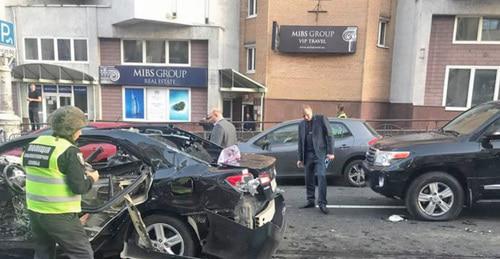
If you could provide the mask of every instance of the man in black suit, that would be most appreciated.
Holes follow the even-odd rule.
[[[327,162],[334,159],[334,139],[332,133],[331,127],[327,118],[322,115],[314,115],[311,107],[307,105],[303,105],[303,120],[299,125],[298,160],[296,165],[300,168],[305,167],[305,181],[307,193],[307,204],[301,208],[310,208],[315,207],[315,193],[314,176],[317,175],[318,185],[318,205],[320,209],[324,214],[328,214],[326,195],[327,192],[326,173]]]

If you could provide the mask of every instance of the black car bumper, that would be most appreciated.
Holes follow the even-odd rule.
[[[409,177],[409,173],[406,170],[399,167],[397,165],[389,167],[384,167],[374,166],[367,163],[365,160],[362,165],[367,183],[373,191],[374,191],[388,197],[395,197],[402,198],[405,196],[406,188],[406,184]]]
[[[236,258],[240,259],[261,258],[271,258],[278,246],[281,240],[286,227],[285,212],[286,208],[282,195],[278,195],[275,199],[275,213],[273,219],[261,227],[250,229],[243,226],[229,219],[210,212],[208,214],[208,218],[210,225],[210,229],[206,244],[203,249],[205,253],[222,258]]]

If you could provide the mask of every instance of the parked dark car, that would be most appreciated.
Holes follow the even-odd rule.
[[[434,132],[387,138],[380,141],[371,148],[363,165],[371,187],[375,191],[389,197],[395,197],[405,200],[408,211],[416,218],[424,220],[450,220],[456,218],[461,212],[464,205],[470,206],[478,202],[500,201],[500,102],[489,102],[475,107],[461,114],[444,126],[438,132]]]
[[[118,151],[104,161],[92,162],[102,149],[98,149],[86,159],[100,172],[101,178],[89,193],[83,196],[81,218],[97,257],[120,254],[120,258],[173,258],[177,255],[182,256],[210,255],[219,258],[270,258],[276,249],[285,228],[285,203],[275,180],[275,158],[256,155],[244,155],[236,165],[216,164],[221,148],[196,136],[172,127],[167,135],[154,129],[141,135],[137,129],[125,130],[86,130],[77,142],[80,148],[90,145],[112,144]],[[25,174],[18,157],[6,155],[12,150],[25,146],[37,136],[28,135],[0,145],[0,169],[3,173],[0,180],[0,255],[13,251],[17,256],[21,250],[29,252],[31,247],[29,225],[24,206],[24,184]]]
[[[372,127],[362,120],[354,119],[333,119],[329,119],[335,141],[335,161],[328,166],[327,174],[339,174],[344,176],[348,184],[358,187],[365,186],[365,177],[361,165],[369,146],[378,140],[380,136]],[[277,167],[278,177],[303,177],[303,170],[296,167],[298,143],[298,126],[301,120],[292,120],[277,125],[253,137],[246,142],[239,144],[240,150],[244,152],[268,155],[273,156],[277,158]]]

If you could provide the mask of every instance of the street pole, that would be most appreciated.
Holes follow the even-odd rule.
[[[13,108],[12,88],[11,75],[11,70],[9,66],[10,62],[10,58],[1,55],[0,60],[0,128],[5,132],[6,136],[9,136],[20,132],[20,123],[21,121],[19,117],[15,115]]]

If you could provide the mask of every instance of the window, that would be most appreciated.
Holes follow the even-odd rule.
[[[247,73],[255,73],[255,67],[256,55],[256,51],[255,47],[248,47],[246,48],[247,56]]]
[[[39,59],[38,52],[38,40],[35,38],[26,38],[24,42],[25,42],[25,58],[28,60],[37,60]]]
[[[500,17],[457,17],[455,23],[455,30],[454,43],[480,43],[487,44],[491,42],[500,42]]]
[[[60,61],[69,62],[73,61],[86,62],[88,61],[87,43],[87,39],[64,39],[44,38],[40,39],[36,38],[25,38],[25,56],[26,60]]]
[[[122,56],[123,63],[161,64],[186,65],[190,64],[190,41],[175,41],[153,40],[123,40],[123,58]]]
[[[458,17],[456,20],[456,33],[455,40],[458,41],[476,41],[478,35],[479,17]]]
[[[284,126],[275,130],[258,140],[255,144],[258,146],[262,147],[264,144],[269,143],[269,145],[290,144],[292,144],[297,145],[298,141],[298,124],[292,124],[290,125]]]
[[[85,113],[87,114],[88,112],[87,91],[87,88],[84,86],[74,86],[74,106],[78,107],[79,108]]]
[[[142,47],[143,42],[142,41],[132,40],[124,40],[123,43],[124,62],[127,63],[142,63],[143,61],[143,45]]]
[[[223,102],[223,117],[227,119],[232,120],[232,115],[233,103],[232,99],[224,99]]]
[[[74,42],[74,60],[77,61],[88,61],[88,55],[87,44],[87,40],[75,39]]]
[[[144,89],[142,88],[126,88],[125,91],[125,119],[145,119],[145,112]]]
[[[386,34],[388,22],[387,20],[380,20],[379,23],[379,29],[377,45],[379,47],[387,47],[386,44]]]
[[[248,0],[248,17],[255,17],[257,14],[257,0]]]
[[[170,41],[169,44],[169,63],[172,64],[189,64],[189,42],[187,41]]]
[[[347,137],[352,136],[352,134],[349,130],[344,124],[336,122],[330,122],[332,133],[335,139],[339,139]]]
[[[55,60],[54,40],[55,39],[41,39],[41,44],[42,60]]]
[[[189,122],[191,118],[191,104],[190,89],[154,88],[125,87],[123,96],[123,117],[127,120],[162,122],[170,121],[181,122]]]
[[[149,63],[165,63],[165,41],[146,41],[146,62]]]
[[[58,55],[58,60],[61,61],[71,61],[71,40],[67,39],[57,39]]]
[[[481,35],[482,35],[481,39],[483,40],[481,41],[500,41],[500,18],[485,18],[487,17],[483,18]]]
[[[498,93],[496,97],[495,95],[498,91],[497,77],[498,71],[497,67],[452,67],[447,70],[448,76],[445,83],[445,96],[443,105],[449,110],[464,110],[473,106],[489,101],[498,100]]]

